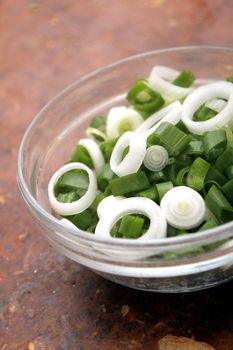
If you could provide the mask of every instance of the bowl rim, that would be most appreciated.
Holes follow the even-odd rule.
[[[51,108],[58,101],[80,85],[109,70],[115,67],[129,62],[135,59],[152,56],[158,54],[196,50],[223,51],[230,53],[233,53],[233,48],[221,46],[205,45],[190,45],[188,46],[184,46],[172,47],[138,53],[121,59],[109,64],[94,70],[73,82],[63,89],[48,101],[44,106],[34,117],[26,129],[22,138],[19,148],[17,162],[17,180],[19,188],[26,203],[42,216],[46,221],[49,226],[53,225],[53,229],[65,232],[75,239],[79,238],[83,240],[92,243],[102,244],[113,247],[138,247],[142,248],[155,247],[165,247],[191,245],[191,244],[216,241],[216,237],[221,233],[222,239],[230,237],[229,229],[233,229],[233,221],[192,235],[188,234],[174,237],[169,237],[147,241],[143,241],[124,239],[119,238],[116,240],[105,239],[98,237],[80,229],[76,229],[69,227],[43,208],[30,192],[23,174],[23,164],[26,144],[30,138],[31,133],[39,120],[42,119],[47,110]]]

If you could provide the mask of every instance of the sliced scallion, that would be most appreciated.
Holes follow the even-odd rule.
[[[122,219],[118,230],[121,236],[121,237],[126,238],[132,239],[132,238],[136,239],[138,238],[142,235],[142,231],[144,223],[144,219],[142,217],[130,215],[127,215],[122,218]]]
[[[144,163],[145,167],[150,170],[153,171],[157,172],[163,170],[166,166],[168,162],[168,154],[167,150],[163,147],[159,145],[155,145],[148,148],[146,151],[143,163]]]
[[[204,133],[203,138],[203,143],[205,154],[207,158],[207,160],[211,161],[216,160],[217,157],[225,150],[227,143],[226,133],[225,130],[214,130],[216,131],[211,131]]]
[[[193,83],[195,79],[194,75],[190,71],[186,70],[184,70],[180,72],[180,73],[172,83],[175,85],[186,88],[190,87]]]
[[[167,122],[165,122],[160,125],[152,135],[147,140],[149,145],[153,145],[157,144],[162,146],[166,148],[170,156],[174,156],[175,157],[179,155],[188,145],[190,141],[190,139],[188,135],[179,129],[175,126]]]
[[[231,144],[230,146],[226,148],[224,152],[218,157],[215,163],[215,166],[222,172],[224,172],[231,164],[232,166],[233,160],[233,147]]]
[[[139,171],[139,172],[110,180],[109,184],[112,192],[114,196],[119,196],[127,194],[131,192],[137,192],[146,189],[150,187],[150,184],[147,177],[145,172],[141,171]]]
[[[159,183],[155,185],[158,192],[159,200],[161,201],[164,195],[173,188],[173,183],[170,181],[165,182]]]
[[[186,179],[186,184],[191,188],[197,191],[201,191],[204,187],[206,174],[207,174],[210,167],[210,164],[200,157],[199,157],[195,159],[191,166]]]
[[[220,223],[224,223],[228,221],[233,220],[233,207],[221,191],[214,185],[213,185],[208,192],[205,199],[206,203],[206,204],[209,209],[215,216]]]
[[[232,205],[233,203],[233,179],[231,179],[222,186],[222,190],[226,197],[230,202]]]

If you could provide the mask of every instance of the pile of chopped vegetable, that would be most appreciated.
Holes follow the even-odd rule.
[[[136,81],[127,93],[127,102],[125,106],[118,106],[111,109],[106,116],[95,116],[86,131],[87,137],[79,141],[68,163],[60,168],[51,178],[48,188],[49,201],[54,212],[62,216],[62,221],[68,225],[108,239],[126,239],[149,240],[202,231],[233,220],[233,137],[232,133],[233,121],[233,77],[229,77],[226,81],[218,81],[198,86],[198,81],[190,71],[186,70],[180,72],[167,67],[157,66],[152,69],[148,79]]]

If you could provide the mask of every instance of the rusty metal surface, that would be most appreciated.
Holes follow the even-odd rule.
[[[104,349],[108,350],[145,349],[157,349],[159,339],[168,334],[194,338],[212,345],[217,350],[233,350],[233,307],[232,300],[233,282],[213,289],[191,294],[169,295],[153,294],[130,290],[111,283],[54,252],[45,241],[35,226],[20,197],[15,181],[17,150],[24,131],[33,116],[54,94],[77,78],[96,68],[128,55],[158,48],[192,44],[212,44],[226,46],[232,46],[232,20],[233,4],[231,0],[195,0],[191,1],[169,0],[76,0],[44,0],[33,2],[22,0],[1,0],[0,5],[0,160],[0,350],[54,350],[77,350]]]

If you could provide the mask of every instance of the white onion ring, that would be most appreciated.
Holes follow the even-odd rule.
[[[119,196],[115,196],[111,195],[112,196],[105,197],[99,204],[97,208],[97,214],[99,218],[103,215],[107,213],[106,212],[110,210],[110,211],[114,210],[113,208],[115,204],[120,203],[118,202],[125,198],[126,197]]]
[[[105,161],[102,153],[98,145],[94,140],[86,138],[87,139],[81,139],[78,144],[84,146],[87,151],[93,163],[96,174],[99,174],[104,166],[105,165]]]
[[[169,158],[167,150],[163,147],[159,145],[155,145],[148,148],[147,147],[146,153],[144,159],[144,164],[146,168],[152,171],[160,171],[165,168],[168,162],[168,158]]]
[[[77,162],[73,162],[63,166],[54,173],[49,182],[48,189],[48,195],[51,207],[57,213],[64,216],[77,214],[83,211],[89,207],[95,199],[97,191],[97,185],[95,173],[92,170],[82,163]],[[54,194],[54,188],[57,182],[62,175],[69,171],[76,169],[80,169],[86,171],[88,175],[89,179],[89,186],[85,194],[81,198],[76,201],[69,203],[63,203],[57,200]]]
[[[206,103],[205,106],[219,113],[220,112],[221,112],[226,105],[227,102],[225,100],[221,99],[218,99],[216,98]]]
[[[130,108],[124,107],[126,106],[123,106],[119,107],[115,107],[110,110],[107,117],[106,128],[106,134],[108,138],[112,139],[120,136],[119,128],[120,124],[124,121],[126,121],[130,124],[131,128],[130,127],[131,131],[134,131],[144,120],[143,118],[137,111]]]
[[[106,215],[102,214],[99,221],[97,224],[95,231],[95,235],[102,238],[106,238],[111,240],[115,240],[116,238],[111,236],[110,232],[115,223],[124,216],[130,214],[141,214],[147,216],[150,220],[150,225],[148,229],[141,237],[137,238],[137,241],[144,241],[162,238],[166,237],[166,232],[167,226],[165,216],[161,209],[156,203],[151,200],[147,198],[135,197],[121,199],[119,202],[114,204],[114,210],[106,212]]]
[[[172,103],[153,114],[142,123],[135,131],[136,132],[141,133],[146,131],[153,127],[153,126],[161,120],[168,115],[169,112],[177,110],[181,111],[182,106],[180,102],[178,101],[176,101]]]
[[[196,191],[186,186],[177,186],[168,191],[163,197],[161,201],[160,206],[163,211],[168,223],[174,227],[180,229],[190,229],[198,226],[204,221],[206,209],[204,200],[200,194]]]
[[[176,78],[180,73],[180,72],[174,69],[168,67],[162,66],[155,66],[152,70],[148,79],[150,85],[164,97],[169,100],[172,100],[181,99],[185,97],[194,90],[192,89],[194,88],[188,88],[180,87],[176,85],[172,84],[172,81],[176,79]]]
[[[174,125],[175,125],[180,121],[181,117],[181,113],[182,107],[180,103],[180,108],[177,108],[172,110],[158,122],[152,127],[146,131],[142,133],[142,135],[146,140],[162,123],[167,122],[168,122]]]
[[[146,150],[146,142],[144,138],[139,134],[134,132],[128,131],[123,134],[119,139],[116,144],[113,150],[110,160],[110,166],[113,172],[119,176],[124,176],[138,171],[143,162]],[[122,161],[122,153],[129,145],[129,151]]]
[[[211,131],[216,130],[223,126],[227,126],[233,122],[233,84],[228,82],[222,81],[217,82],[198,87],[195,91],[186,98],[183,104],[182,114],[181,118],[183,122],[190,132],[197,134],[202,134],[207,131]],[[210,119],[205,121],[193,121],[192,119],[194,114],[198,108],[206,102],[211,100],[215,98],[221,98],[229,100],[226,105],[221,112],[220,111],[217,115]]]

